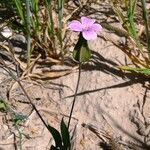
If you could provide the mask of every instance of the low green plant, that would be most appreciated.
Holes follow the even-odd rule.
[[[57,149],[62,150],[70,150],[71,147],[70,136],[69,130],[65,123],[63,119],[61,120],[60,129],[61,131],[60,132],[53,127],[49,125],[48,126],[49,131],[52,135],[55,142],[55,147],[53,144],[50,149],[51,150],[59,150]]]
[[[64,52],[64,46],[63,41],[65,35],[61,33],[64,32],[63,15],[64,11],[64,0],[58,0],[54,1],[50,0],[45,0],[41,1],[37,0],[13,0],[14,4],[14,11],[16,11],[18,17],[17,17],[16,21],[20,24],[17,29],[18,30],[23,32],[26,37],[27,41],[27,52],[28,66],[30,63],[30,59],[33,54],[36,50],[40,53],[41,53],[43,57],[51,57],[51,58],[63,60]]]

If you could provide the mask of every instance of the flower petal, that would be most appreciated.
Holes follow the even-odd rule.
[[[71,29],[69,30],[76,31],[82,31],[82,25],[79,21],[75,20],[71,21],[68,27]]]
[[[89,28],[92,30],[96,32],[96,33],[102,31],[102,26],[99,24],[95,23]]]
[[[95,20],[96,19],[91,19],[87,17],[81,17],[81,22],[84,28],[85,27],[90,26],[94,24]]]
[[[95,32],[92,30],[88,30],[86,31],[82,31],[82,33],[83,37],[87,40],[93,40],[97,38],[97,36],[96,32]]]

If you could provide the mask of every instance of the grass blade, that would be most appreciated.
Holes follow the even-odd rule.
[[[150,60],[150,34],[149,27],[148,22],[149,24],[148,13],[146,8],[146,4],[145,0],[141,0],[143,13],[143,19],[144,21],[146,34],[147,42],[148,45],[147,46],[149,58]]]
[[[64,0],[58,0],[58,12],[59,26],[59,31],[58,38],[60,42],[61,49],[61,53],[63,53],[63,49],[62,36],[63,20],[63,16],[64,8]]]
[[[24,10],[23,7],[21,0],[16,0],[14,1],[19,15],[21,19],[23,22],[24,25],[26,21],[25,22],[25,17],[23,11]]]
[[[49,33],[53,35],[52,36],[53,38],[55,34],[54,29],[54,23],[52,13],[52,0],[45,0],[45,5],[47,10],[48,20]]]
[[[36,16],[38,12],[39,11],[39,7],[38,3],[39,5],[39,0],[31,0],[31,6],[32,10]]]
[[[134,14],[135,8],[136,0],[132,1],[132,0],[129,1],[129,6],[127,14],[128,16],[128,21],[129,25],[128,23],[128,29],[133,39],[137,41],[136,42],[138,41],[138,35],[137,34],[135,25],[134,20]]]
[[[134,68],[126,66],[120,66],[122,67],[118,67],[123,70],[132,71],[143,74],[148,75],[150,75],[150,68]]]
[[[64,0],[58,0],[58,13],[59,25],[59,29],[62,29],[63,23],[62,19],[63,20],[64,4]]]
[[[32,17],[30,18],[31,20],[31,25],[33,30],[34,36],[38,37],[38,35],[40,28],[41,25],[39,15],[38,17],[39,9],[39,0],[31,0],[31,5]]]

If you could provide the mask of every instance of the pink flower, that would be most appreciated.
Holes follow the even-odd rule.
[[[81,22],[77,20],[74,20],[70,22],[69,26],[70,30],[80,32],[82,32],[82,36],[87,40],[93,40],[97,38],[97,33],[101,31],[102,31],[102,26],[99,24],[95,23],[96,20],[95,19],[91,19],[87,17],[81,17]]]

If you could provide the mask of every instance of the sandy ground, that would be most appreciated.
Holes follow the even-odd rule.
[[[73,117],[71,121],[71,131],[75,128],[73,143],[74,143],[74,149],[79,150],[108,150],[106,149],[115,150],[141,150],[150,149],[150,110],[149,112],[150,104],[150,88],[148,79],[142,77],[132,73],[125,73],[118,69],[117,68],[118,65],[125,64],[128,60],[123,52],[112,44],[112,43],[99,37],[94,41],[90,41],[89,45],[92,51],[92,57],[89,63],[83,65],[77,99],[75,104],[75,108],[73,113]],[[20,149],[17,129],[13,126],[11,121],[7,121],[11,118],[12,110],[16,112],[17,113],[21,113],[28,116],[27,118],[19,129],[23,134],[21,144],[23,150],[45,150],[49,149],[51,144],[54,143],[50,134],[44,126],[41,121],[28,103],[28,101],[19,87],[3,69],[0,69],[0,98],[7,101],[11,108],[11,111],[7,113],[0,112],[0,150],[11,150]],[[48,123],[58,129],[62,117],[64,117],[66,124],[68,121],[68,117],[71,107],[79,71],[76,69],[69,74],[56,79],[47,80],[43,81],[39,80],[35,81],[28,79],[22,81],[22,83],[37,108]],[[104,29],[101,34],[115,40],[125,40],[124,38],[116,36],[115,34],[111,33]],[[54,65],[49,69],[56,70],[64,68],[71,68],[71,66],[65,65],[64,66]]]

